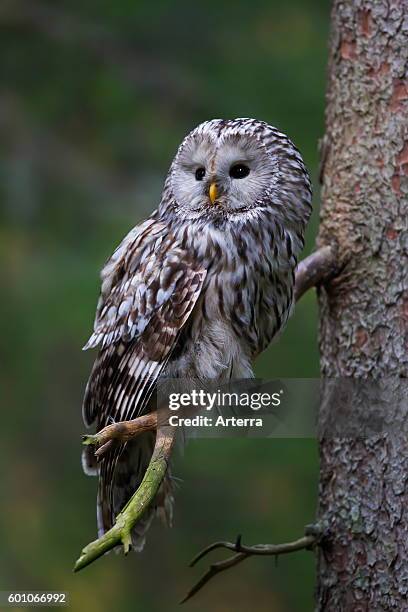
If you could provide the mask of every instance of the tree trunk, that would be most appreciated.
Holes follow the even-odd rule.
[[[377,379],[379,392],[386,393],[389,401],[384,403],[398,429],[404,423],[404,415],[390,398],[401,391],[408,375],[408,209],[407,205],[408,183],[408,79],[408,0],[333,0],[325,135],[322,150],[322,207],[319,246],[335,243],[344,268],[338,277],[319,291],[321,369],[324,378]],[[320,441],[321,469],[319,511],[320,520],[327,530],[318,560],[317,610],[362,611],[408,610],[408,436],[391,433],[359,437],[352,435],[337,437],[327,435],[327,424],[333,424],[333,403],[327,400],[331,385],[326,384],[319,420],[324,433]],[[357,396],[352,394],[345,414],[352,414],[361,405]]]

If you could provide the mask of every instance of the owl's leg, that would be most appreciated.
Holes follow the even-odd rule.
[[[127,442],[133,439],[142,433],[148,431],[156,430],[158,423],[158,412],[154,411],[132,420],[115,423],[108,425],[95,434],[83,436],[83,444],[96,446],[95,455],[99,460],[109,449],[114,442]]]

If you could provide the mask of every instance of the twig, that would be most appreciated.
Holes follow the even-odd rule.
[[[326,246],[317,250],[310,255],[299,264],[296,270],[295,277],[295,302],[299,301],[300,299],[307,290],[328,280],[338,272],[338,265],[334,247],[330,246]]]
[[[100,538],[90,543],[82,550],[81,555],[75,564],[74,571],[79,571],[122,542],[125,554],[129,551],[131,544],[131,530],[147,509],[153,500],[166,473],[168,464],[175,438],[175,431],[173,427],[165,425],[158,428],[156,436],[156,441],[151,460],[141,484],[135,493],[117,517],[114,526]]]
[[[321,530],[319,525],[311,525],[306,528],[304,537],[291,542],[275,545],[260,544],[253,546],[246,546],[241,543],[241,536],[238,537],[235,543],[223,541],[213,543],[201,551],[190,563],[190,567],[194,566],[196,563],[209,553],[219,548],[223,548],[234,551],[236,554],[222,561],[211,564],[209,568],[190,590],[180,603],[184,603],[205,586],[215,575],[232,567],[240,563],[251,556],[260,555],[278,556],[282,554],[286,554],[301,550],[312,550],[319,543],[321,536]]]

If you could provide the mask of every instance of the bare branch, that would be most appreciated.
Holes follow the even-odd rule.
[[[200,590],[217,574],[234,566],[235,566],[246,559],[250,556],[244,553],[239,553],[232,556],[223,561],[218,562],[211,564],[209,568],[197,582],[189,591],[186,595],[180,602],[180,604],[184,603],[196,594]]]
[[[338,273],[339,266],[337,262],[334,246],[326,246],[317,250],[301,262],[299,264],[296,270],[295,277],[295,302],[299,301],[300,299],[307,290],[326,281]]]
[[[212,551],[220,548],[224,548],[235,552],[236,554],[222,561],[211,564],[209,568],[193,587],[189,591],[180,603],[184,603],[200,590],[217,574],[230,568],[235,566],[251,556],[260,555],[278,556],[282,554],[286,554],[301,550],[312,550],[319,543],[321,536],[320,526],[316,525],[306,527],[305,536],[295,541],[276,545],[261,544],[253,546],[246,546],[241,543],[241,536],[238,537],[235,543],[223,541],[213,543],[200,552],[190,563],[190,567],[194,566],[198,561]]]

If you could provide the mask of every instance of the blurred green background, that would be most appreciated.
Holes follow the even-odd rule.
[[[0,74],[1,221],[0,242],[2,285],[1,324],[0,589],[69,590],[72,610],[157,612],[179,610],[177,602],[201,572],[186,565],[198,550],[215,539],[233,539],[241,532],[246,543],[277,542],[297,538],[315,514],[318,466],[315,440],[194,440],[177,459],[175,472],[183,481],[178,489],[174,529],[167,530],[155,522],[143,554],[124,557],[110,554],[76,576],[71,568],[83,545],[95,537],[95,480],[83,476],[80,464],[81,399],[94,354],[81,352],[92,326],[102,264],[126,232],[157,205],[166,171],[180,141],[198,122],[215,117],[251,116],[266,120],[287,133],[299,147],[312,174],[318,209],[317,140],[322,135],[329,10],[326,0],[191,2],[86,0],[36,1],[4,0],[0,8],[1,39]],[[287,558],[253,558],[213,582],[184,608],[188,611],[300,611],[313,609],[314,557],[302,551]],[[259,359],[255,372],[261,377],[310,377],[318,375],[316,296],[311,291],[300,303],[282,338]],[[318,220],[316,210],[308,231],[305,254],[313,248]]]

